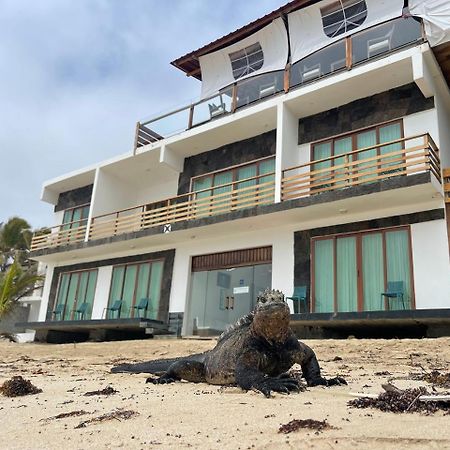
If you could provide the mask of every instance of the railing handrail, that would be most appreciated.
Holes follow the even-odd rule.
[[[423,138],[426,136],[431,137],[428,133],[421,133],[423,134],[412,135],[414,136],[400,138],[395,140],[366,147],[337,155],[310,161],[311,162],[300,164],[301,165],[292,166],[282,170],[282,177],[284,177],[285,172],[311,166],[311,165],[334,160],[337,159],[367,151],[391,145],[416,139]],[[424,148],[428,147],[425,141]],[[406,147],[404,150],[407,151]],[[436,151],[438,151],[436,146]]]
[[[224,184],[213,186],[199,190],[193,191],[164,199],[150,203],[147,203],[112,212],[99,215],[93,217],[91,222],[93,222],[97,219],[109,216],[116,215],[121,213],[138,209],[142,209],[146,207],[154,204],[158,204],[166,202],[169,206],[172,201],[179,199],[183,197],[191,198],[195,195],[205,192],[223,188],[229,186],[234,186],[234,185],[266,177],[275,175],[274,171],[264,174],[262,174],[240,180],[236,180]]]
[[[43,234],[41,235],[48,235],[48,233],[44,233],[48,230],[52,230],[56,228],[61,228],[61,227],[70,225],[83,222],[87,222],[88,219],[86,218],[82,219],[81,219],[74,221],[68,222],[55,225],[42,228],[41,230],[37,230],[37,232],[41,231]],[[77,228],[73,229],[69,229],[66,231],[76,230]]]

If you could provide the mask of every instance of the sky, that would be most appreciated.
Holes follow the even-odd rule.
[[[200,97],[200,82],[170,65],[171,61],[220,37],[281,6],[286,0],[0,0],[0,223],[13,216],[24,217],[34,229],[53,224],[53,206],[40,200],[42,182],[132,150],[136,121],[148,118],[157,113],[186,104]]]

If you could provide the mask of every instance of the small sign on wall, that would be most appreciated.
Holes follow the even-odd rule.
[[[163,233],[170,233],[172,231],[171,224],[165,224],[163,227]]]
[[[234,287],[233,290],[233,294],[244,294],[249,293],[249,286],[243,286],[241,287]]]

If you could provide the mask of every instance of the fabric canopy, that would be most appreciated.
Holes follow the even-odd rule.
[[[215,94],[221,89],[238,80],[244,79],[259,74],[284,69],[288,58],[288,40],[286,28],[282,19],[278,18],[262,29],[248,37],[230,46],[212,53],[199,57],[202,76],[202,88],[201,97],[206,98]],[[236,62],[233,68],[232,63],[233,57]],[[240,68],[236,68],[236,64],[240,64]]]
[[[450,41],[450,4],[449,0],[410,0],[409,5],[409,10],[412,15],[422,18],[424,22],[425,33],[431,46],[435,46],[445,42]]]
[[[289,31],[291,51],[291,62],[295,63],[313,52],[345,37],[385,21],[402,16],[403,0],[328,0],[293,12],[288,15]],[[442,4],[446,0],[440,0]]]

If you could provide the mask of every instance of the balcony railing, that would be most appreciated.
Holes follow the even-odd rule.
[[[282,92],[322,78],[343,70],[349,70],[354,66],[382,56],[407,46],[416,44],[423,40],[422,27],[419,21],[413,18],[397,18],[354,34],[317,51],[283,70],[260,75],[237,82],[225,88],[216,95],[177,109],[147,121],[138,122],[136,130],[135,149],[160,140],[216,119],[224,115],[233,113],[240,108],[264,100]]]
[[[283,170],[282,175],[282,200],[289,200],[373,182],[395,177],[405,176],[427,171],[432,173],[441,182],[439,154],[438,149],[429,134],[425,134],[396,140],[317,160]]]
[[[443,172],[444,190],[445,202],[450,204],[450,168],[446,168],[442,170],[444,171]]]
[[[71,222],[38,231],[33,237],[30,248],[32,252],[43,248],[54,247],[85,241],[85,239],[87,224],[87,220],[83,218],[83,220]]]
[[[89,234],[90,240],[136,231],[147,228],[167,225],[182,221],[198,219],[229,212],[235,210],[257,206],[274,202],[274,173],[269,173],[236,181],[189,193],[151,204],[144,205],[92,218]]]

